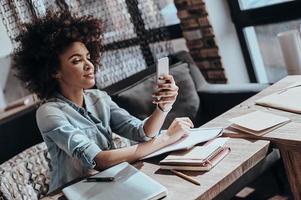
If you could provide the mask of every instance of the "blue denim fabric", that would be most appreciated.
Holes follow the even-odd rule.
[[[98,90],[86,90],[84,93],[84,100],[86,109],[77,106],[60,94],[57,93],[54,98],[48,100],[45,104],[41,105],[37,111],[36,117],[38,126],[44,140],[48,148],[51,158],[51,181],[49,191],[50,192],[68,182],[77,178],[85,176],[91,173],[96,164],[93,158],[101,151],[115,148],[112,139],[112,132],[135,141],[142,142],[151,139],[145,135],[143,128],[144,122],[132,116],[125,110],[119,107],[111,99],[106,93]]]

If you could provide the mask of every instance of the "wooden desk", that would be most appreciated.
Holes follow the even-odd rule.
[[[280,151],[289,181],[293,195],[295,200],[301,200],[301,115],[271,108],[259,106],[254,104],[255,100],[278,91],[293,83],[301,80],[301,76],[289,76],[271,86],[249,99],[240,104],[218,117],[203,126],[208,127],[212,127],[217,126],[226,127],[230,125],[228,119],[242,115],[256,110],[260,110],[269,112],[273,113],[290,118],[293,121],[265,135],[260,137],[256,137],[251,135],[235,134],[227,134],[232,137],[251,138],[264,139],[270,141],[278,147]]]
[[[134,166],[136,167],[165,186],[168,190],[168,195],[165,199],[179,200],[186,199],[202,199],[207,200],[216,197],[219,193],[223,191],[254,166],[263,159],[264,159],[268,151],[269,141],[257,140],[257,141],[235,138],[237,139],[231,139],[226,143],[230,146],[231,150],[230,154],[215,167],[207,173],[197,172],[191,172],[185,174],[192,176],[202,184],[199,186],[195,185],[167,171],[159,170],[159,165],[141,161],[135,163]],[[62,192],[56,195],[52,195],[43,199],[57,199],[62,196]]]

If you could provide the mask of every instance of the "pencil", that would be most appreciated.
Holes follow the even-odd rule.
[[[192,178],[181,172],[171,169],[170,170],[170,171],[182,178],[188,181],[197,185],[200,185],[200,183],[196,180]]]

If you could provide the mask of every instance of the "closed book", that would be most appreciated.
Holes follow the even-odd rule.
[[[229,138],[219,138],[209,142],[202,146],[197,146],[189,150],[185,150],[181,151],[173,152],[160,162],[160,168],[163,169],[188,170],[186,171],[208,171],[224,158],[230,151],[230,148],[224,145],[225,141]]]
[[[255,111],[238,117],[233,118],[228,121],[232,122],[232,123],[227,129],[235,132],[235,130],[241,132],[251,134],[258,136],[261,136],[273,130],[278,128],[283,125],[291,121],[290,120],[290,119],[286,117],[276,115],[271,113],[260,111]]]
[[[70,186],[66,187],[62,190],[64,194],[68,200],[121,200],[119,199],[128,200],[153,200],[160,199],[167,195],[168,192],[166,188],[161,184],[126,162],[124,162],[107,169],[94,176],[90,177],[92,181],[84,180],[76,183]],[[104,179],[108,181],[93,181],[93,180]],[[109,179],[104,178],[113,178],[113,180]]]
[[[256,104],[263,106],[269,107],[295,113],[301,114],[301,106],[300,102],[301,98],[301,82],[297,82],[279,91],[269,95],[263,97],[255,101]]]

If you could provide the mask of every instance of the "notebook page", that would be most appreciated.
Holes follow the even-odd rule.
[[[188,149],[199,143],[207,141],[217,137],[221,134],[223,129],[221,128],[194,128],[193,130],[192,128],[190,134],[186,137],[184,137],[178,141],[172,144],[162,148],[160,150],[156,151],[153,153],[148,155],[141,159],[143,159],[153,157],[167,152],[184,149]]]

